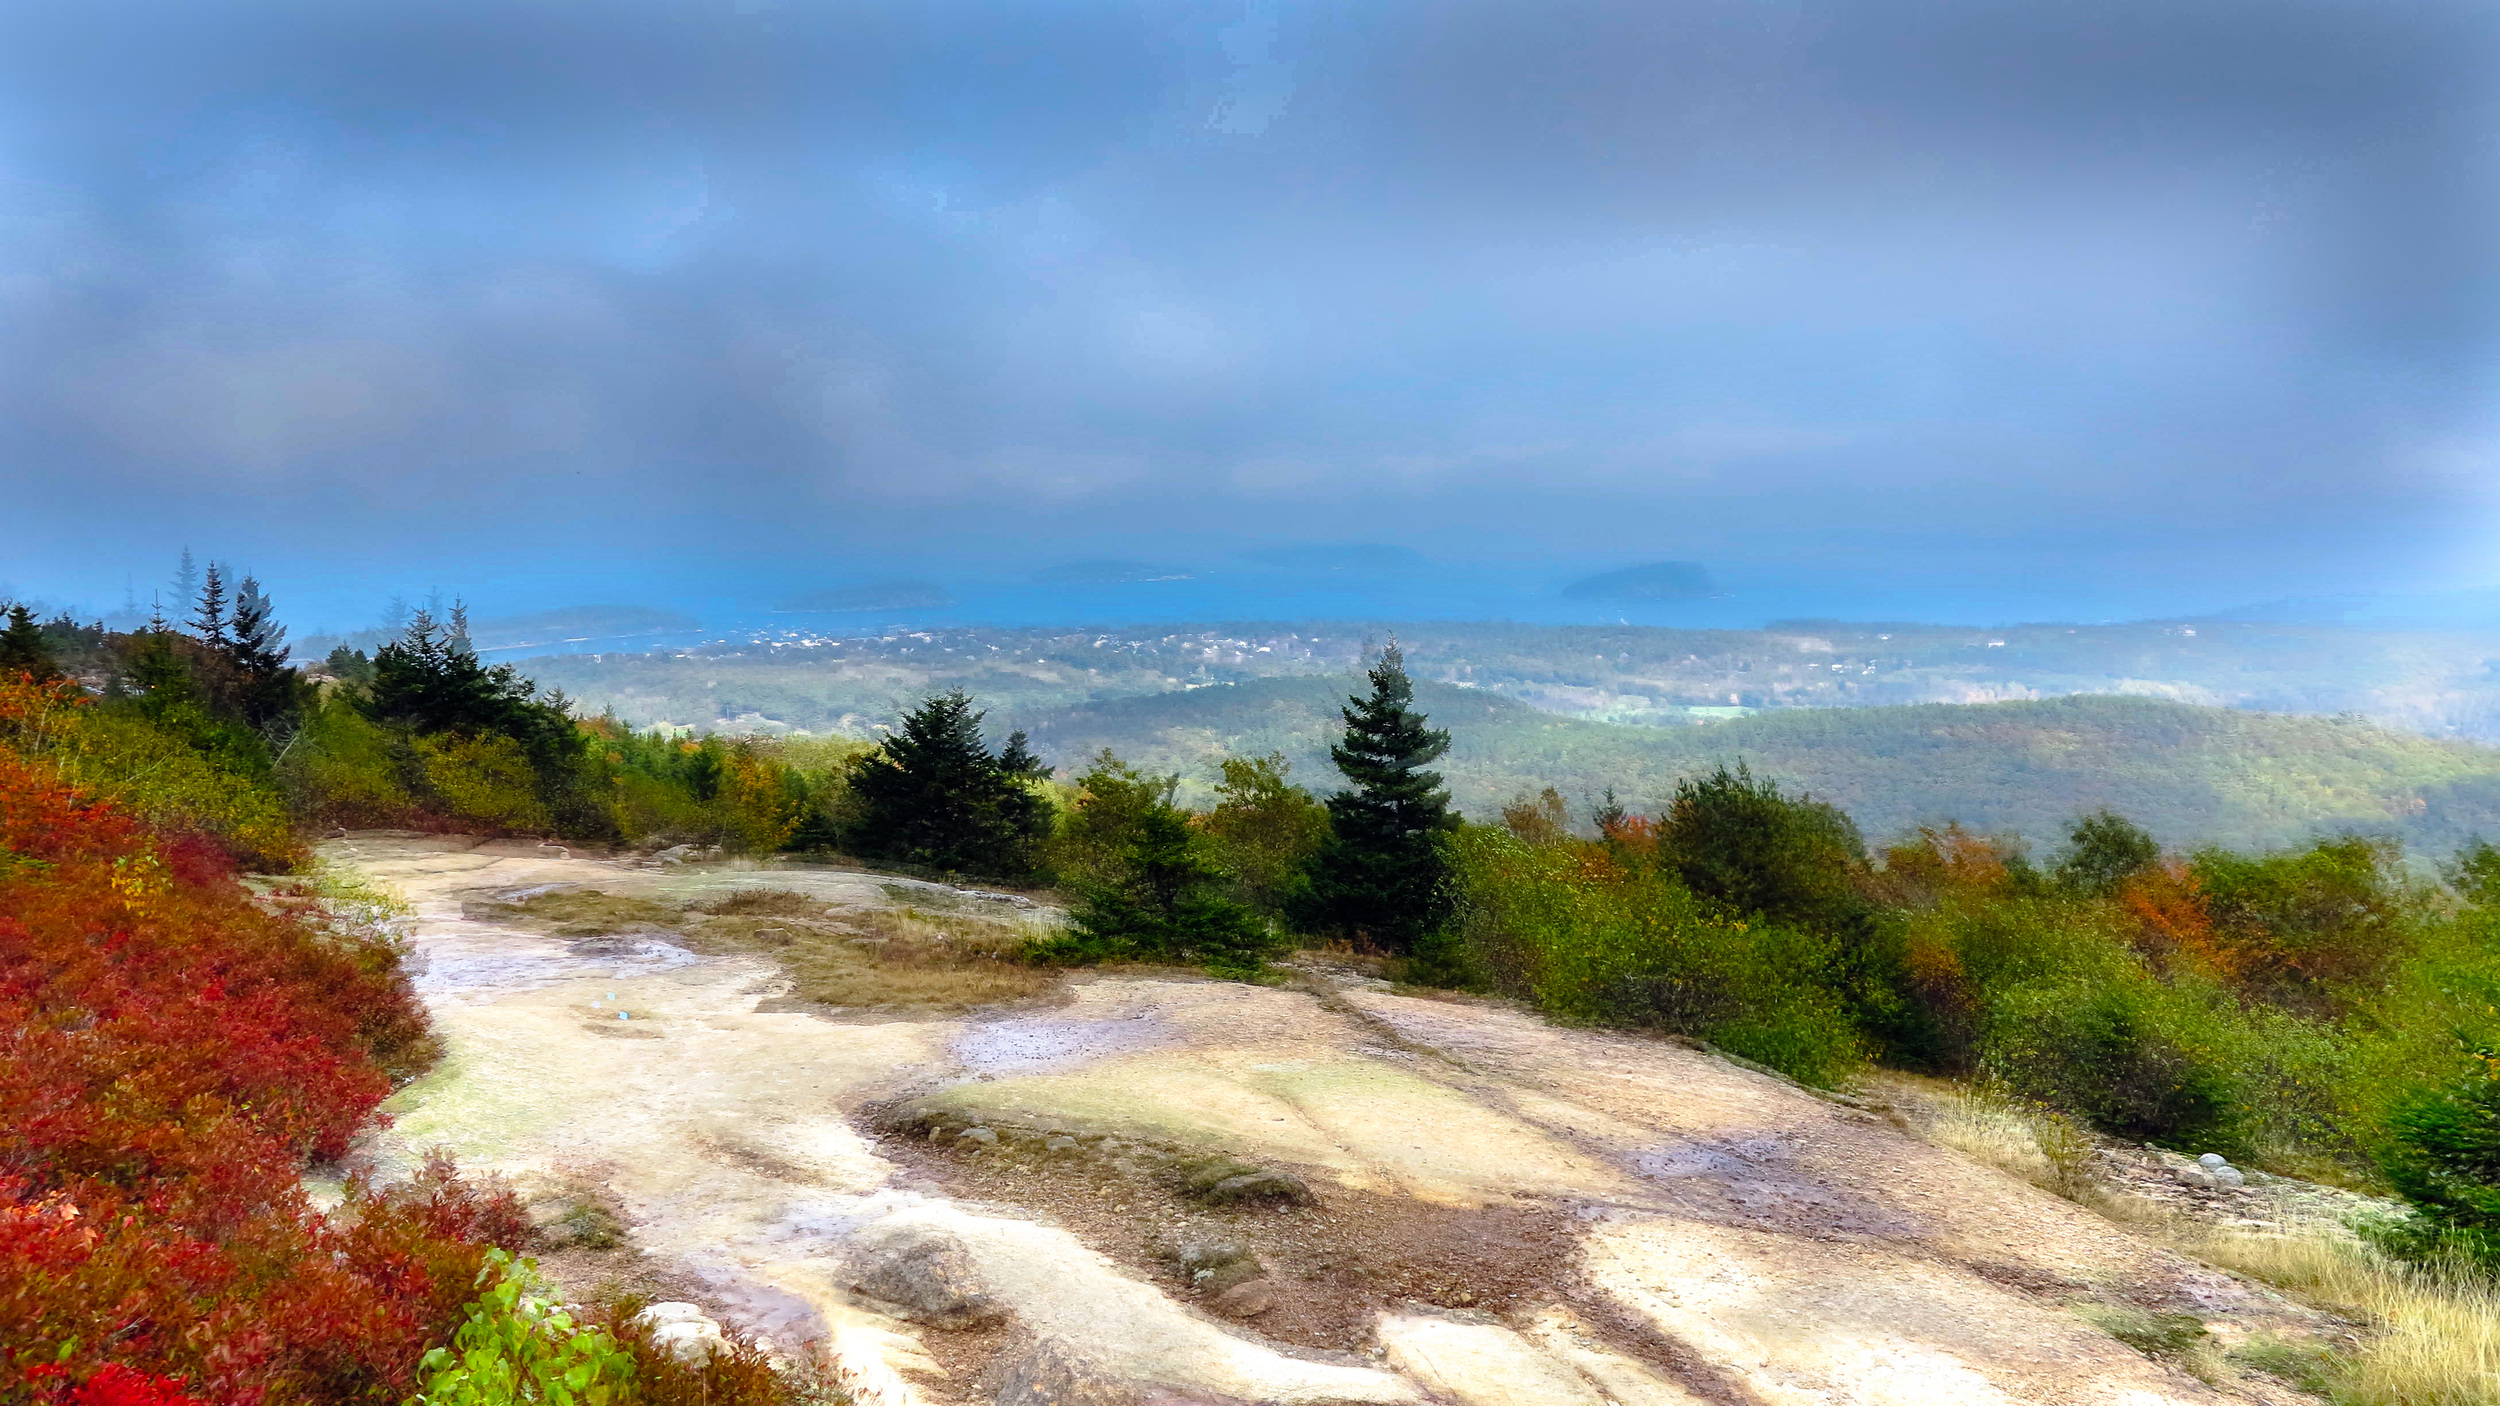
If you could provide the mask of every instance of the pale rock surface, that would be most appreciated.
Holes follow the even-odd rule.
[[[495,920],[478,900],[559,884],[684,903],[753,888],[797,890],[838,916],[929,888],[858,872],[674,865],[664,869],[542,853],[531,843],[366,835],[328,842],[321,851],[414,901],[414,979],[448,1052],[434,1072],[395,1095],[363,1155],[386,1177],[440,1144],[472,1170],[601,1188],[642,1256],[695,1284],[729,1321],[783,1347],[821,1340],[862,1406],[1138,1406],[1180,1402],[1678,1406],[1743,1399],[1757,1406],[2149,1406],[2215,1399],[2215,1392],[2088,1327],[2061,1303],[2089,1295],[2186,1304],[2240,1332],[2268,1329],[2277,1311],[2247,1286],[2148,1245],[2093,1214],[1776,1079],[1666,1041],[1553,1026],[1509,1007],[1411,998],[1354,983],[1313,990],[1113,975],[1074,981],[1059,1005],[1007,1015],[823,1017],[783,1007],[788,983],[766,958],[701,956],[659,935],[622,944],[577,944]],[[1232,1209],[1207,1216],[1332,1215],[1332,1197],[1462,1218],[1532,1209],[1570,1228],[1564,1275],[1502,1321],[1399,1307],[1379,1318],[1376,1363],[1269,1342],[1305,1282],[1273,1274],[1257,1332],[1157,1288],[1152,1264],[1124,1264],[1033,1210],[951,1200],[914,1181],[867,1131],[871,1112],[907,1100],[997,1136],[963,1165],[989,1167],[1032,1155],[1047,1136],[1218,1153],[1300,1179],[1321,1211]],[[1095,1153],[1065,1148],[1044,1158],[1055,1178]]]
[[[1381,1315],[1377,1332],[1390,1364],[1438,1397],[1469,1406],[1606,1406],[1602,1394],[1568,1363],[1497,1322],[1420,1310]]]

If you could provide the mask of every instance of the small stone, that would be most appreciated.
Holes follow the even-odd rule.
[[[960,1135],[962,1141],[988,1146],[995,1145],[999,1140],[998,1134],[993,1130],[986,1127],[976,1126],[964,1130]]]
[[[1215,1311],[1234,1318],[1248,1318],[1267,1313],[1277,1306],[1275,1286],[1270,1279],[1260,1278],[1238,1283],[1209,1299],[1209,1306]]]
[[[2221,1189],[2237,1188],[2245,1185],[2245,1176],[2240,1170],[2227,1164],[2211,1171],[2208,1175],[2212,1185]]]
[[[2199,1164],[2209,1170],[2223,1167],[2228,1165],[2227,1159],[2220,1154],[2209,1152],[2197,1158]]]
[[[1078,1150],[1080,1145],[1075,1139],[1063,1135],[1049,1138],[1044,1145],[1046,1151],[1054,1153],[1066,1153]]]

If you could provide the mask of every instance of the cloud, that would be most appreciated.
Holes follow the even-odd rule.
[[[2190,526],[2209,540],[2198,571],[2291,576],[2285,533],[2349,545],[2302,562],[2359,579],[2426,523],[2446,561],[2488,523],[2489,369],[2500,326],[2492,109],[2500,19],[2484,5],[2182,0],[2008,6],[1972,0],[1399,3],[944,4],[916,9],[636,1],[602,8],[241,0],[214,8],[129,0],[0,18],[0,450],[27,480],[0,526],[51,540],[105,530],[107,503],[144,503],[172,532],[271,493],[342,533],[405,533],[389,502],[620,525],[691,512],[791,548],[989,542],[1018,533],[1279,532],[1321,511],[1514,550],[1646,554],[1662,520],[1769,558],[1852,541],[1871,572],[1982,559],[2021,532],[2074,535],[2071,559],[2155,559]]]

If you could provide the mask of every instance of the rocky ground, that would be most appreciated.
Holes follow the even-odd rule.
[[[412,901],[416,976],[449,1051],[441,1066],[392,1100],[394,1123],[359,1154],[386,1175],[437,1145],[522,1187],[551,1236],[544,1263],[577,1293],[607,1284],[695,1302],[726,1323],[784,1343],[822,1342],[859,1396],[883,1403],[1446,1402],[1469,1406],[2172,1401],[2296,1398],[2269,1378],[2183,1371],[2092,1326],[2117,1311],[2196,1319],[2231,1337],[2307,1332],[2314,1316],[2007,1175],[1916,1137],[1899,1121],[1672,1042],[1555,1027],[1499,1003],[1421,998],[1317,961],[1260,986],[1143,970],[1044,979],[996,959],[1046,907],[850,870],[591,858],[516,842],[366,833],[332,841],[323,853]]]

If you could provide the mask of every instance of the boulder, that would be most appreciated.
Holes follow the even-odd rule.
[[[1262,1203],[1306,1205],[1314,1199],[1307,1185],[1292,1174],[1271,1170],[1259,1171],[1229,1177],[1216,1183],[1199,1194],[1199,1199],[1208,1205],[1229,1205]]]
[[[665,1302],[649,1305],[636,1315],[636,1322],[650,1328],[651,1342],[681,1361],[696,1362],[706,1357],[725,1341],[719,1324],[693,1303]]]
[[[852,1241],[843,1264],[843,1284],[893,1316],[945,1328],[969,1328],[997,1321],[1005,1314],[981,1283],[975,1262],[957,1234],[945,1228],[924,1223],[887,1221],[868,1226]]]
[[[1181,1243],[1174,1256],[1183,1275],[1202,1294],[1219,1296],[1237,1285],[1264,1277],[1265,1268],[1254,1252],[1232,1241],[1197,1239]]]

